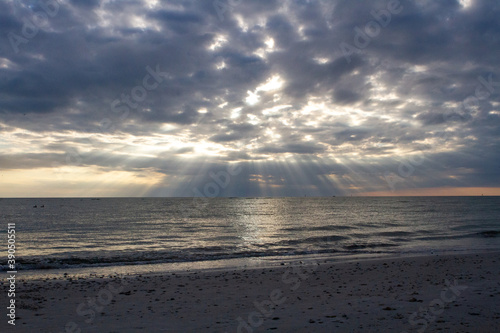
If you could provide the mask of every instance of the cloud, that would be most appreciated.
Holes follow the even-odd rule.
[[[393,14],[377,35],[366,31],[367,25],[387,10],[387,1],[379,0],[368,3],[341,1],[245,1],[232,4],[222,13],[211,2],[185,1],[160,2],[141,0],[122,1],[97,0],[85,1],[60,1],[57,12],[29,34],[26,22],[36,20],[35,13],[44,13],[43,5],[5,0],[0,8],[0,85],[0,166],[7,172],[37,172],[65,167],[69,173],[91,170],[94,174],[121,170],[142,176],[153,171],[147,194],[158,195],[192,194],[192,189],[210,181],[207,171],[222,170],[229,164],[241,163],[243,172],[232,179],[232,184],[222,194],[302,195],[303,190],[322,195],[391,190],[387,175],[398,176],[397,188],[443,186],[500,186],[498,178],[500,113],[500,71],[498,67],[500,5],[495,1],[471,1],[467,7],[458,1],[432,2],[401,2],[402,12]],[[358,47],[355,39],[360,30],[367,37],[366,47]],[[344,43],[356,48],[348,60],[340,45]],[[422,154],[426,161],[418,165],[410,161],[415,154]],[[402,174],[400,164],[409,162],[414,171]]]

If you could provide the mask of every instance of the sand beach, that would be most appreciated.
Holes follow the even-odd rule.
[[[278,267],[195,271],[155,274],[92,276],[86,277],[66,275],[60,278],[18,281],[16,332],[23,332],[232,332],[445,332],[498,332],[500,328],[500,252],[354,260],[343,262],[331,262],[327,260],[311,260],[281,263]]]

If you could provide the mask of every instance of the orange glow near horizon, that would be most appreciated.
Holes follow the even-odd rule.
[[[386,191],[364,192],[357,194],[357,196],[479,196],[483,195],[488,196],[500,196],[500,188],[494,187],[462,187],[458,188],[454,187],[443,187],[441,188],[426,188],[410,189],[390,191]]]

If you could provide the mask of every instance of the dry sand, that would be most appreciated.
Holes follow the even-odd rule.
[[[0,331],[33,332],[250,332],[434,332],[500,332],[500,253],[450,255],[369,260],[339,263],[310,261],[299,264],[285,263],[280,267],[215,271],[203,271],[149,275],[79,278],[67,276],[63,279],[36,281],[18,281],[17,304],[17,318],[15,328],[8,326],[4,315]]]

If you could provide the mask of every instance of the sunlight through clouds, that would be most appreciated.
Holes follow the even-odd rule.
[[[374,15],[388,8],[382,3],[310,1],[300,2],[231,2],[221,15],[210,2],[140,0],[123,3],[109,0],[81,2],[65,1],[56,17],[51,17],[46,29],[18,44],[8,33],[22,34],[23,18],[37,6],[1,1],[0,10],[12,20],[3,29],[0,90],[0,167],[8,177],[18,177],[24,194],[30,191],[28,180],[33,182],[39,172],[45,186],[54,188],[53,195],[69,193],[64,184],[70,181],[93,193],[119,193],[129,183],[138,193],[192,195],[189,188],[207,180],[208,171],[223,170],[228,164],[238,163],[242,171],[223,195],[258,194],[295,195],[307,188],[310,193],[329,195],[388,190],[387,174],[401,177],[400,187],[500,186],[500,179],[489,171],[498,169],[500,113],[498,56],[498,5],[473,0],[408,2],[378,33],[364,31],[368,22],[380,22]],[[400,175],[404,162],[414,168],[406,177]],[[411,164],[419,154],[425,156],[425,164]],[[346,55],[341,43],[352,45],[352,54]],[[110,188],[101,190],[97,184],[102,181]],[[58,174],[63,177],[60,181],[48,179]]]
[[[254,105],[258,103],[260,99],[260,98],[258,94],[251,91],[247,91],[248,96],[246,97],[245,102],[250,105]]]

